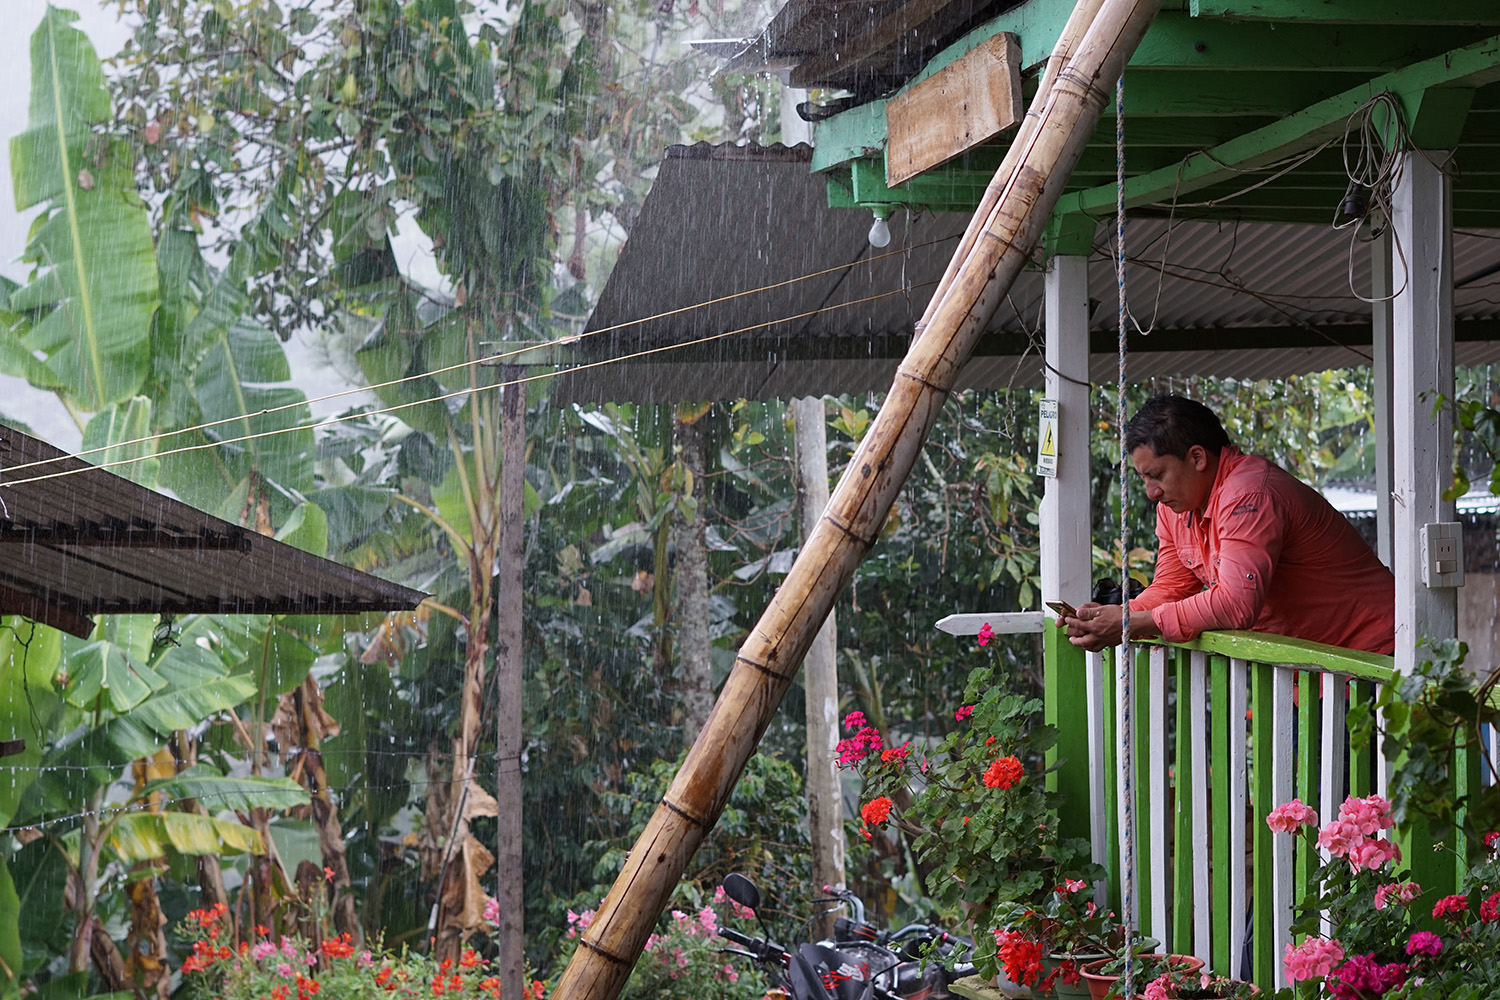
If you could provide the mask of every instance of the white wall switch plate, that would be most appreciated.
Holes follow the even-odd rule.
[[[1455,522],[1426,523],[1421,530],[1421,562],[1423,582],[1429,589],[1458,587],[1464,584],[1462,533],[1462,524]]]

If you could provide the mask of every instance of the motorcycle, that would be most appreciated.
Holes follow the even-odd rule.
[[[771,981],[793,1000],[950,1000],[949,983],[972,973],[972,942],[927,923],[912,923],[892,932],[882,931],[866,921],[863,901],[848,889],[833,889],[833,895],[813,901],[847,906],[850,915],[836,918],[833,939],[802,943],[793,950],[776,942],[759,914],[760,892],[750,880],[734,872],[722,882],[726,895],[740,905],[755,911],[763,936],[753,937],[731,928],[719,927],[719,935],[741,947],[720,950],[752,960],[766,969]]]

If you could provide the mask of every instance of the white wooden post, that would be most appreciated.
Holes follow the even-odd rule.
[[[836,621],[831,609],[806,655],[803,662],[807,737],[807,776],[805,785],[812,849],[811,866],[815,891],[826,885],[843,886],[845,878],[844,809],[837,759],[839,693],[836,658]],[[821,396],[793,400],[800,524],[803,543],[827,506],[829,497],[825,409]],[[832,934],[833,914],[825,914],[818,930]]]
[[[1371,253],[1372,342],[1372,375],[1374,386],[1374,421],[1376,456],[1375,467],[1376,550],[1382,562],[1389,567],[1393,558],[1392,531],[1392,471],[1393,453],[1392,430],[1392,324],[1393,320],[1392,239],[1388,228],[1372,242]]]
[[[1089,419],[1087,299],[1087,257],[1058,255],[1051,259],[1045,277],[1045,396],[1058,402],[1058,476],[1045,479],[1040,515],[1040,581],[1043,600],[1066,600],[1076,606],[1088,600],[1091,592],[1091,514],[1089,506]]]
[[[1454,390],[1452,280],[1451,183],[1439,165],[1447,158],[1441,153],[1413,152],[1402,154],[1401,178],[1393,193],[1392,232],[1398,248],[1395,259],[1392,337],[1393,551],[1395,582],[1395,669],[1409,674],[1418,660],[1417,642],[1424,637],[1441,639],[1457,634],[1457,597],[1455,588],[1427,588],[1422,579],[1420,534],[1424,524],[1454,519],[1454,503],[1442,500],[1441,491],[1451,480],[1452,422],[1449,408]],[[1448,403],[1434,409],[1439,393]]]

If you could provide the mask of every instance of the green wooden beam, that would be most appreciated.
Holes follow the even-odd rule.
[[[1165,12],[1157,16],[1129,62],[1130,71],[1150,66],[1210,71],[1251,70],[1262,72],[1326,71],[1331,69],[1358,70],[1371,74],[1387,72],[1475,41],[1475,28],[1414,25],[1395,31],[1387,24],[1365,22],[1337,25],[1325,23],[1248,23],[1197,17],[1182,13]]]
[[[1441,3],[1414,3],[1408,0],[1254,0],[1191,0],[1190,13],[1195,17],[1217,17],[1242,20],[1307,21],[1356,24],[1365,23],[1489,26],[1500,26],[1500,7],[1491,0],[1445,0]]]
[[[1153,203],[1189,193],[1230,178],[1240,171],[1256,168],[1317,146],[1342,135],[1352,114],[1377,94],[1390,91],[1406,99],[1432,87],[1476,87],[1500,80],[1500,36],[1495,36],[1387,74],[1305,108],[1272,125],[1265,126],[1228,141],[1206,153],[1190,156],[1184,163],[1151,171],[1126,180],[1126,207]],[[1095,216],[1114,209],[1116,193],[1113,185],[1103,185],[1085,191],[1064,195],[1056,210],[1062,214],[1081,212]],[[1127,92],[1126,116],[1131,113],[1131,94]]]

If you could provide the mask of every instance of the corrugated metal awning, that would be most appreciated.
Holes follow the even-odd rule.
[[[781,398],[887,389],[968,218],[935,212],[891,219],[892,245],[880,252],[869,245],[870,214],[828,207],[825,178],[810,172],[808,148],[699,146],[671,148],[581,339],[548,351],[572,370],[555,378],[555,398],[563,402]],[[1136,321],[1150,334],[1131,333],[1132,377],[1207,375],[1256,379],[1368,363],[1372,310],[1350,287],[1368,293],[1370,249],[1353,231],[1324,227],[1147,219],[1128,226],[1128,291]],[[1020,277],[959,378],[958,389],[1040,385],[1042,274],[1031,270]],[[1455,233],[1455,306],[1460,364],[1500,361],[1500,231]],[[1116,364],[1115,283],[1105,224],[1090,272],[1092,379],[1112,381]]]
[[[91,615],[103,613],[252,613],[339,614],[414,608],[426,595],[304,551],[220,519],[82,461],[28,435],[0,425],[0,614],[20,614],[86,638],[92,627]],[[5,470],[46,462],[6,476]],[[52,478],[39,478],[58,472],[73,473]]]

